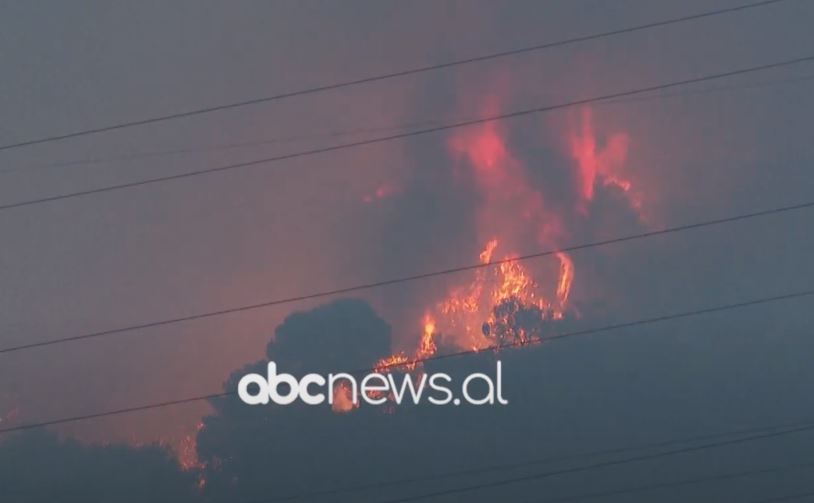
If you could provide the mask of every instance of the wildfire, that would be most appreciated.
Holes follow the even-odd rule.
[[[479,350],[507,344],[522,345],[543,339],[551,325],[567,317],[575,274],[574,262],[566,252],[557,252],[552,255],[558,266],[540,273],[552,264],[539,260],[532,265],[518,260],[516,250],[532,244],[555,250],[569,234],[565,223],[584,221],[596,192],[606,186],[621,191],[632,208],[639,209],[639,201],[632,189],[632,183],[622,176],[622,168],[627,158],[629,139],[626,133],[614,133],[597,141],[591,108],[583,108],[578,115],[578,127],[569,130],[567,147],[573,160],[571,204],[563,205],[562,200],[550,203],[530,180],[531,170],[509,149],[503,124],[490,122],[456,131],[448,140],[448,148],[455,162],[455,172],[468,190],[476,190],[480,202],[475,217],[483,245],[477,256],[484,267],[474,269],[468,281],[450,286],[442,297],[431,300],[420,321],[421,333],[414,351],[397,353],[381,360],[374,366],[377,372],[385,373],[393,371],[420,372],[421,360],[435,355],[439,347]],[[339,405],[338,409],[349,412],[353,407],[349,404]]]
[[[203,468],[203,464],[199,459],[197,453],[197,434],[205,425],[200,421],[196,426],[195,431],[184,436],[178,445],[175,450],[179,466],[186,471],[194,470]]]
[[[490,267],[475,270],[473,282],[465,286],[453,288],[447,296],[433,306],[422,318],[423,331],[413,357],[401,352],[380,360],[374,367],[377,372],[386,373],[395,367],[408,371],[416,370],[419,361],[437,353],[437,339],[455,346],[477,350],[507,343],[525,344],[539,338],[546,322],[562,318],[573,278],[573,265],[566,253],[557,253],[560,265],[554,300],[548,300],[541,287],[530,275],[523,264],[509,256]],[[479,255],[482,265],[492,264],[492,256],[499,243],[497,239],[490,239]],[[351,409],[346,406],[334,407],[344,412]]]
[[[533,337],[539,337],[543,323],[549,320],[562,318],[573,278],[573,265],[566,253],[558,253],[557,257],[560,261],[560,270],[553,301],[548,298],[540,284],[534,280],[524,265],[509,253],[493,267],[476,270],[474,281],[465,287],[454,288],[447,297],[438,302],[435,308],[438,314],[438,326],[442,329],[445,341],[449,339],[457,346],[478,349],[509,342],[528,343]],[[499,243],[497,239],[490,239],[480,254],[481,261],[484,265],[492,263],[492,256]]]

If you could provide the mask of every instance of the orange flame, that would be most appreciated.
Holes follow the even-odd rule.
[[[418,359],[426,358],[436,353],[437,347],[433,338],[436,328],[436,324],[434,318],[429,313],[425,314],[423,322],[424,328],[415,357]]]
[[[538,336],[533,327],[549,320],[562,318],[573,278],[573,263],[565,253],[558,253],[560,271],[556,286],[556,302],[549,301],[521,263],[508,257],[492,268],[479,269],[474,272],[475,278],[469,285],[451,289],[450,293],[425,314],[422,320],[423,331],[416,350],[412,358],[403,353],[397,353],[380,360],[374,368],[377,372],[384,373],[392,371],[395,367],[409,371],[416,370],[419,360],[433,356],[437,351],[436,338],[440,337],[456,346],[474,350],[483,349],[509,340],[523,344]],[[490,239],[479,255],[482,264],[490,264],[498,243],[498,239]],[[525,325],[516,319],[521,312],[532,316]]]
[[[374,367],[374,371],[378,373],[387,373],[392,367],[409,367],[411,359],[403,352],[399,352],[379,360]]]
[[[197,452],[197,434],[205,425],[200,421],[196,426],[195,431],[184,436],[175,450],[178,463],[183,470],[187,471],[204,468],[204,464],[199,460]]]
[[[556,291],[557,298],[562,309],[565,305],[569,296],[574,274],[574,267],[573,262],[567,254],[563,252],[559,252],[555,255],[560,261],[560,273]]]
[[[529,183],[529,174],[522,162],[512,154],[504,138],[503,124],[489,122],[456,131],[447,144],[456,162],[456,175],[474,181],[481,203],[477,211],[477,227],[485,244],[479,254],[480,263],[489,267],[475,269],[469,282],[451,286],[443,297],[436,299],[425,311],[421,322],[422,332],[412,356],[405,352],[397,353],[379,361],[375,368],[380,372],[399,370],[416,371],[421,364],[417,361],[436,354],[439,344],[466,349],[479,350],[506,343],[523,345],[543,338],[546,325],[563,319],[568,311],[575,274],[573,259],[563,251],[553,254],[559,264],[555,281],[539,282],[525,264],[518,260],[514,250],[526,243],[529,237],[545,247],[556,247],[566,235],[564,223],[576,220],[571,215],[555,210],[544,200],[542,192]],[[572,209],[585,216],[598,187],[613,187],[624,193],[630,206],[638,210],[640,205],[632,184],[622,173],[630,143],[627,133],[613,133],[600,144],[597,140],[591,109],[586,107],[580,110],[577,128],[568,135],[568,150],[574,161],[577,203]],[[487,116],[497,111],[486,110]]]

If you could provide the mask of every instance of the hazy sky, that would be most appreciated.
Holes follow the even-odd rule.
[[[579,209],[572,197],[575,162],[568,142],[586,121],[582,110],[561,111],[509,121],[499,129],[530,190],[544,196],[546,214],[562,220],[565,231],[546,242],[524,219],[500,184],[483,189],[455,151],[457,132],[448,132],[255,167],[0,212],[0,347],[51,339],[472,263],[495,228],[512,235],[518,254],[805,201],[814,195],[812,127],[814,63],[590,107],[599,149],[623,135],[628,145],[619,169],[637,206],[606,186],[599,187],[590,208]],[[84,2],[1,2],[0,7],[0,144],[236,101],[606,30],[738,4],[731,1],[575,1],[486,2]],[[792,0],[760,9],[346,89],[64,141],[0,152],[0,204],[259,158],[392,132],[394,127],[512,111],[811,55],[814,2]],[[461,452],[460,468],[509,460],[613,446],[641,437],[646,441],[805,419],[811,415],[811,301],[792,302],[539,348],[517,359],[517,409],[473,423],[472,432],[534,429]],[[218,391],[233,372],[266,357],[265,347],[287,315],[335,300],[325,299],[0,356],[0,425],[18,424]],[[569,315],[577,326],[591,326],[806,289],[814,276],[811,213],[806,211],[571,254],[575,268]],[[212,409],[202,403],[65,426],[58,431],[87,443],[169,441],[176,445]],[[421,313],[465,278],[446,277],[357,294],[389,325],[393,349],[413,348]],[[431,427],[416,421],[380,426],[384,432],[409,439],[425,428],[437,443],[387,439],[401,460],[390,467],[370,461],[381,479],[414,466],[434,448],[452,449],[458,438],[446,421],[469,421],[465,413],[449,413]],[[800,438],[730,455],[746,464],[805,461]],[[362,470],[372,445],[351,454],[333,445],[325,452],[346,456]],[[557,265],[550,259],[530,267],[548,284]],[[234,434],[216,431],[234,457],[244,454]],[[691,462],[704,473],[726,462],[711,455]],[[308,421],[335,434],[334,416],[328,412]],[[538,485],[512,489],[516,501],[534,500]],[[296,428],[278,444],[281,452],[296,452]],[[767,494],[795,488],[779,479],[759,487]],[[570,495],[580,486],[578,477],[552,491]],[[193,151],[127,159],[132,154],[179,149]],[[354,338],[338,329],[324,337]],[[315,474],[331,473],[326,465],[312,466]],[[218,148],[242,142],[263,142],[238,148]],[[367,480],[345,466],[353,482]],[[291,477],[288,494],[303,483]],[[219,410],[215,423],[233,417]]]

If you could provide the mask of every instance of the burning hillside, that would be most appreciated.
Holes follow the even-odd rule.
[[[448,140],[448,149],[455,162],[456,176],[473,181],[480,203],[477,218],[477,230],[482,237],[483,247],[479,254],[480,263],[496,265],[474,270],[471,281],[450,287],[446,296],[427,309],[422,325],[433,327],[431,336],[424,330],[420,344],[421,348],[434,347],[440,338],[448,345],[460,348],[479,348],[508,343],[525,343],[541,336],[546,326],[567,316],[568,304],[575,273],[573,261],[566,253],[556,253],[550,260],[556,261],[556,267],[513,261],[519,252],[532,246],[536,249],[557,249],[573,234],[568,224],[576,225],[587,217],[597,187],[612,187],[624,193],[631,207],[638,208],[631,183],[618,174],[627,157],[629,139],[625,133],[613,133],[600,142],[596,136],[591,108],[583,108],[573,117],[576,124],[567,135],[568,155],[574,162],[569,166],[572,192],[570,206],[547,201],[544,188],[537,188],[531,180],[533,168],[522,162],[508,146],[506,124],[494,122],[460,130]],[[424,348],[416,353],[417,358],[429,352]]]
[[[568,254],[559,251],[548,258],[527,262],[513,260],[522,252],[544,249],[556,249],[566,244],[581,224],[591,218],[592,201],[599,190],[617,191],[625,206],[638,214],[641,207],[631,182],[622,175],[630,140],[626,133],[613,133],[598,139],[591,108],[584,108],[570,116],[570,125],[565,136],[563,157],[569,161],[557,178],[569,180],[568,187],[552,195],[552,188],[539,176],[544,170],[527,164],[511,149],[505,123],[491,122],[458,130],[446,141],[455,179],[460,182],[461,190],[474,190],[478,203],[476,211],[476,230],[482,245],[481,250],[471,250],[467,257],[477,258],[483,266],[463,275],[465,279],[448,286],[445,292],[426,306],[418,323],[417,343],[413,352],[399,352],[379,361],[375,367],[384,373],[389,366],[401,364],[408,370],[416,370],[414,361],[434,355],[440,347],[456,350],[482,349],[504,344],[521,345],[546,337],[560,320],[576,314],[569,304],[575,276],[574,263]],[[339,410],[352,410],[351,403]],[[497,110],[484,110],[487,115]]]

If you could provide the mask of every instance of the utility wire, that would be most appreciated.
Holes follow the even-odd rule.
[[[367,372],[379,372],[422,363],[503,350],[571,337],[591,335],[626,328],[630,328],[731,310],[813,296],[814,289],[727,304],[663,315],[626,322],[564,333],[532,341],[494,345],[483,348],[414,359],[406,362],[382,366],[375,369],[369,368],[352,371],[351,374],[361,374]],[[215,393],[111,410],[55,419],[39,422],[0,428],[0,434],[40,428],[50,426],[124,414],[225,397],[236,395],[234,390]],[[813,424],[791,430],[796,431],[803,429],[814,428]]]
[[[748,503],[777,503],[789,501],[794,501],[806,498],[814,497],[814,490],[809,492],[802,493],[798,493],[791,495],[782,496],[776,497],[772,497],[768,499],[755,500]]]
[[[572,496],[541,500],[535,500],[534,503],[562,503],[587,500],[642,492],[700,484],[768,474],[789,472],[814,467],[813,462],[771,467],[767,468],[725,473],[717,475],[650,484],[611,490],[579,494]]]
[[[784,2],[787,0],[767,0],[751,3],[638,25],[519,48],[431,65],[418,67],[346,81],[297,90],[275,95],[197,109],[144,119],[117,123],[105,126],[0,145],[0,151],[63,140],[116,130],[205,114],[220,111],[281,100],[294,97],[312,94],[401,77],[447,68],[527,53],[625,34],[675,24],[721,15],[733,13]]]
[[[267,301],[248,305],[238,306],[173,318],[59,338],[28,343],[0,348],[0,354],[12,353],[36,348],[110,336],[126,334],[141,330],[266,308],[292,303],[384,287],[409,282],[486,268],[517,261],[524,261],[553,255],[560,252],[571,252],[614,244],[637,240],[695,229],[720,225],[756,218],[802,210],[814,207],[814,200],[798,204],[687,224],[586,243],[524,255],[517,257],[498,260],[485,264],[479,263],[439,270],[356,285]]]
[[[353,493],[369,490],[409,484],[413,484],[466,476],[476,475],[497,471],[518,469],[584,459],[658,448],[703,441],[785,429],[810,423],[795,423],[737,430],[722,433],[708,434],[635,446],[629,446],[585,452],[577,454],[543,458],[467,469],[447,472],[425,476],[419,476],[375,482],[358,485],[341,487],[312,491],[271,499],[258,499],[248,500],[240,503],[273,503],[340,494]]]
[[[437,118],[407,123],[375,126],[359,128],[331,130],[314,133],[253,140],[237,141],[207,146],[192,146],[153,150],[138,151],[124,154],[58,161],[48,163],[23,166],[0,167],[0,174],[28,171],[98,165],[180,155],[233,150],[283,144],[310,142],[319,140],[358,136],[367,134],[409,130],[441,124],[443,120]],[[757,82],[739,83],[699,89],[692,89],[674,92],[630,97],[600,102],[596,106],[602,106],[671,99],[681,97],[706,95],[726,91],[734,91],[764,88],[814,80],[814,75],[803,75]],[[449,120],[471,120],[473,116],[452,118]]]
[[[799,64],[814,61],[814,55],[802,57],[693,78],[659,84],[551,105],[525,109],[513,112],[457,122],[411,131],[301,151],[243,162],[190,171],[90,189],[5,204],[0,206],[0,211],[58,201],[177,180],[288,160],[382,143],[475,125],[511,119],[631,96],[702,82],[720,79]]]
[[[786,435],[814,430],[814,423],[796,428],[774,432],[746,436],[734,439],[713,442],[692,446],[663,451],[657,453],[640,455],[543,472],[527,475],[456,487],[414,495],[395,498],[381,501],[378,503],[404,503],[442,496],[466,493],[485,489],[510,485],[522,482],[539,480],[552,477],[644,461],[648,461],[665,457],[696,452],[716,448],[740,444],[758,440],[780,437]]]

